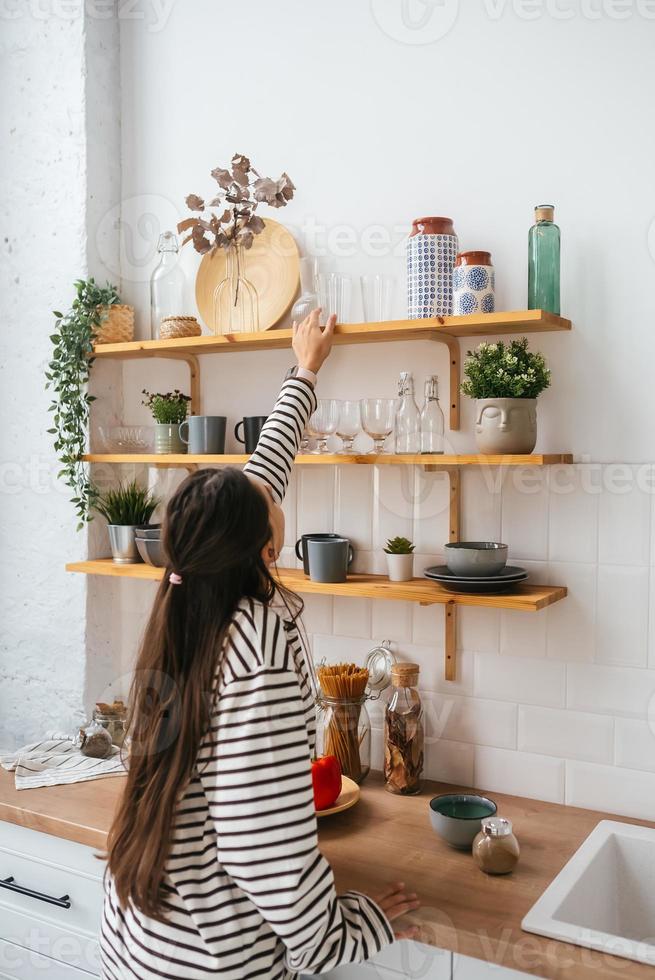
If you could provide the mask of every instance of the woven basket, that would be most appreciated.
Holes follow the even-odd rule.
[[[100,344],[131,342],[134,338],[134,308],[128,305],[115,304],[108,307],[108,315],[96,330],[95,343]]]
[[[201,328],[195,316],[169,316],[162,318],[160,325],[160,340],[191,337],[201,335]]]

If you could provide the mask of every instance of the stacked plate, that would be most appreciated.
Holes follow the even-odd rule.
[[[457,542],[444,545],[448,564],[433,566],[425,570],[425,577],[438,582],[449,591],[472,594],[497,594],[508,591],[527,578],[529,574],[522,568],[506,564],[508,550],[506,545],[493,542]]]
[[[139,553],[143,561],[148,564],[158,567],[164,567],[165,563],[161,543],[161,525],[145,525],[135,528],[135,542]]]

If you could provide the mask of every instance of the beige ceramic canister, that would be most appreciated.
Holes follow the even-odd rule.
[[[520,853],[519,843],[513,833],[511,821],[505,818],[495,816],[486,818],[481,821],[481,829],[473,841],[472,850],[473,858],[480,869],[490,875],[502,875],[510,873],[517,864]]]

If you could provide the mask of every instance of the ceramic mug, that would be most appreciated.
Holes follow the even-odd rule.
[[[180,424],[179,429],[180,438],[188,447],[189,453],[193,455],[222,455],[225,450],[226,417],[218,416],[192,416]],[[185,426],[188,430],[188,438],[182,433]]]
[[[296,543],[295,548],[296,555],[303,563],[304,574],[310,576],[308,545],[309,540],[313,539],[318,540],[344,540],[341,535],[333,533],[308,533],[301,536]],[[352,547],[348,541],[348,567],[353,562],[354,554]]]
[[[309,537],[306,543],[306,551],[308,556],[310,580],[318,582],[329,583],[345,582],[352,553],[352,548],[348,539],[336,535],[328,537]]]
[[[256,416],[252,417],[245,417],[236,424],[234,430],[234,434],[237,441],[245,445],[245,450],[247,454],[252,454],[255,450],[263,427],[267,419],[267,416]],[[242,435],[239,434],[240,427],[242,427]]]

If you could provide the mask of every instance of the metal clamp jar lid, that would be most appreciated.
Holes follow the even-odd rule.
[[[381,644],[372,649],[366,657],[365,666],[369,673],[368,688],[371,699],[377,699],[391,685],[392,668],[398,659],[391,648],[391,641],[385,639]]]

